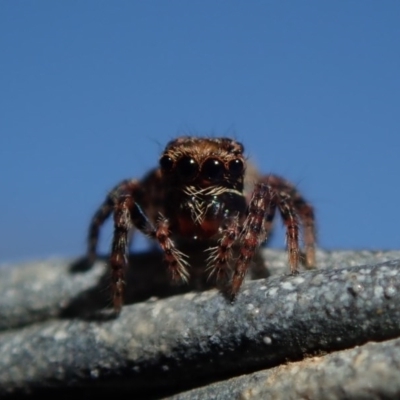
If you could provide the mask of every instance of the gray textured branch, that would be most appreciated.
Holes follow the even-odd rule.
[[[49,387],[72,391],[85,389],[104,394],[104,388],[118,384],[118,392],[136,393],[136,398],[157,397],[237,375],[280,365],[288,361],[348,348],[371,341],[380,341],[400,337],[400,261],[389,261],[379,265],[351,267],[355,264],[373,263],[400,257],[398,252],[377,253],[363,252],[318,252],[319,266],[330,268],[304,272],[298,276],[278,275],[286,272],[286,254],[269,250],[267,254],[273,276],[265,280],[246,282],[236,302],[232,306],[216,289],[201,293],[194,292],[159,300],[150,300],[125,307],[118,318],[107,318],[103,309],[108,300],[104,265],[100,263],[86,271],[61,262],[0,269],[0,319],[3,331],[0,335],[0,394],[19,393],[29,390],[40,395]],[[162,297],[168,294],[166,283],[159,266],[153,268],[151,263],[138,262],[135,274],[143,273],[140,277],[133,275],[128,278],[130,287],[137,290],[135,295],[128,296],[128,303],[140,300],[152,291]]]
[[[400,381],[399,377],[400,355],[400,338],[390,341],[379,343],[371,343],[349,350],[336,352],[326,356],[309,358],[302,361],[287,364],[220,382],[179,394],[168,398],[170,400],[199,400],[206,399],[210,400],[221,399],[265,400],[280,399],[290,400],[307,399],[341,400],[378,399],[400,399]]]

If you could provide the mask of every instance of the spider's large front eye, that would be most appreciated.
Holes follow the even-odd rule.
[[[224,173],[224,166],[222,162],[220,160],[216,159],[207,159],[202,166],[202,176],[207,179],[210,180],[219,180],[217,179],[223,178],[222,177]]]
[[[229,171],[232,175],[239,175],[243,172],[244,166],[243,161],[239,159],[235,159],[231,161],[230,161],[228,165]]]
[[[171,157],[165,155],[161,157],[160,161],[160,165],[161,169],[165,172],[168,172],[172,170],[174,163]]]
[[[193,158],[185,156],[178,160],[177,165],[177,169],[181,177],[185,179],[186,180],[190,180],[194,178],[197,175],[198,171],[198,165],[196,161]]]

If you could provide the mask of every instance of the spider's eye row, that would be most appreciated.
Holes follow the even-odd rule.
[[[180,176],[186,180],[190,180],[194,178],[197,175],[198,171],[198,165],[196,161],[192,158],[187,156],[185,156],[178,160],[177,165],[177,171],[179,172]]]
[[[160,161],[160,165],[161,169],[165,172],[171,171],[173,167],[174,163],[171,157],[165,155],[161,157]]]
[[[172,171],[175,167],[178,174],[185,180],[193,180],[198,174],[200,169],[199,165],[195,159],[189,156],[183,156],[175,162],[169,155],[163,155],[160,159],[159,163],[161,168],[164,173]],[[210,180],[218,180],[224,177],[225,166],[221,160],[214,158],[209,158],[201,165],[201,174],[203,178]],[[244,162],[240,159],[233,159],[228,164],[228,169],[231,175],[238,176],[244,172]]]
[[[203,177],[208,179],[211,180],[217,180],[223,177],[224,171],[224,165],[220,160],[211,158],[205,161],[202,166],[201,172]]]
[[[238,175],[242,173],[244,168],[244,165],[242,160],[238,159],[233,159],[235,160],[230,161],[228,165],[229,171],[230,173],[234,175]]]

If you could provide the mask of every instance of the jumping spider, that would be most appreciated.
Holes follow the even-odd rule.
[[[114,310],[119,313],[123,304],[124,286],[124,276],[127,265],[127,253],[130,232],[135,228],[156,241],[161,247],[168,270],[173,281],[187,281],[189,276],[187,256],[177,248],[182,240],[213,244],[209,247],[208,268],[211,274],[215,274],[217,282],[229,280],[228,287],[232,300],[237,295],[250,263],[257,249],[266,239],[271,230],[277,208],[286,227],[287,248],[291,274],[297,274],[300,259],[299,240],[300,225],[303,231],[305,250],[305,266],[312,267],[315,263],[315,243],[316,239],[313,208],[304,199],[293,185],[280,177],[274,175],[258,176],[252,183],[252,193],[246,193],[247,182],[245,178],[246,162],[243,154],[244,148],[242,144],[229,138],[180,137],[169,142],[159,160],[159,167],[151,171],[141,180],[126,180],[117,185],[109,194],[91,220],[88,238],[88,257],[92,262],[95,258],[100,226],[113,212],[114,222],[114,232],[110,260],[112,275],[112,289]],[[237,247],[238,258],[233,261],[232,252],[233,246]]]

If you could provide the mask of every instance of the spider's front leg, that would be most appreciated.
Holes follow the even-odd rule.
[[[87,242],[87,258],[90,264],[95,261],[97,253],[97,248],[99,237],[100,229],[103,224],[110,216],[119,197],[123,193],[131,193],[138,189],[140,183],[136,180],[124,180],[117,185],[111,190],[102,204],[92,217],[89,228]]]
[[[264,183],[257,183],[255,187],[252,197],[250,201],[244,226],[239,238],[241,244],[239,257],[234,271],[231,288],[231,298],[234,299],[238,292],[245,276],[246,272],[258,246],[266,239],[271,229],[276,209],[278,208],[286,228],[286,237],[290,268],[292,274],[297,274],[300,259],[299,242],[299,224],[296,212],[296,207],[288,191],[278,191],[271,185]]]
[[[239,220],[239,216],[237,215],[228,220],[223,230],[222,236],[218,242],[218,245],[207,250],[209,253],[207,260],[207,270],[210,270],[209,278],[215,274],[217,283],[223,280],[228,276],[229,270],[229,261],[232,255],[232,247],[239,235],[240,231]]]
[[[231,299],[235,298],[243,282],[246,272],[255,253],[260,244],[266,239],[267,231],[269,228],[275,212],[275,206],[273,196],[270,185],[259,183],[255,185],[253,194],[248,207],[247,214],[242,230],[239,236],[240,245],[239,250],[239,256],[235,268],[232,279],[230,291]]]
[[[157,223],[156,227],[153,226],[131,194],[120,195],[114,210],[114,234],[110,259],[112,286],[112,290],[114,310],[119,313],[123,304],[124,288],[125,284],[124,280],[125,272],[128,266],[127,256],[128,246],[128,235],[133,226],[149,237],[156,240],[160,245],[164,253],[164,258],[168,265],[168,269],[174,281],[187,280],[188,276],[186,267],[187,265],[184,254],[177,250],[171,238],[167,219],[161,217]]]
[[[134,209],[138,207],[130,195],[120,196],[115,207],[114,216],[114,232],[110,260],[112,287],[113,306],[116,313],[120,312],[123,303],[124,285],[125,285],[124,278],[128,264],[127,257],[127,247],[129,230],[132,226],[132,217]]]

